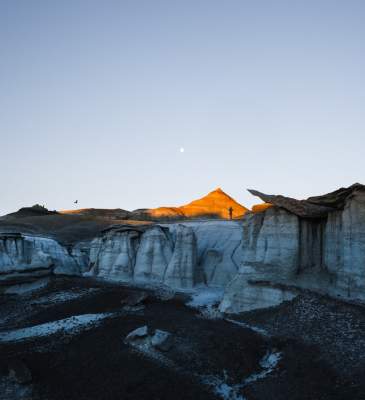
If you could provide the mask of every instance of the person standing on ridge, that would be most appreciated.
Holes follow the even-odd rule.
[[[232,221],[233,215],[233,209],[231,206],[228,210],[229,212],[229,216]]]

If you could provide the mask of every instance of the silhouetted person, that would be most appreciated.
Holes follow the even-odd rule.
[[[233,208],[231,207],[228,209],[230,218],[232,221],[233,213]]]

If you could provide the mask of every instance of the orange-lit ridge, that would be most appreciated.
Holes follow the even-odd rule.
[[[252,212],[256,213],[261,212],[263,212],[269,208],[272,207],[272,204],[268,203],[261,203],[263,204],[258,204],[253,206],[252,208]]]
[[[207,195],[186,205],[178,207],[161,207],[147,210],[148,215],[155,218],[162,217],[184,217],[189,218],[203,216],[216,216],[222,218],[230,218],[229,209],[232,208],[232,214],[233,218],[240,218],[249,210],[237,202],[231,197],[224,192],[221,188],[218,188]]]
[[[205,196],[199,199],[182,206],[176,207],[161,207],[150,209],[141,209],[130,212],[122,209],[99,209],[89,208],[74,210],[64,210],[59,212],[63,214],[73,214],[94,217],[100,217],[116,219],[141,219],[141,217],[151,217],[152,219],[165,218],[182,218],[215,217],[229,219],[231,210],[233,219],[238,219],[243,217],[249,210],[224,192],[220,187]],[[267,203],[263,203],[252,206],[252,212],[262,212],[273,205]]]

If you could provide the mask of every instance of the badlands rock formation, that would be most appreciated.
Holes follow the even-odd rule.
[[[26,279],[45,274],[83,274],[121,282],[133,283],[162,284],[175,288],[189,289],[201,285],[226,287],[225,294],[219,309],[224,312],[237,312],[276,305],[295,296],[298,290],[307,289],[356,301],[365,301],[365,186],[357,184],[326,195],[299,200],[252,191],[264,201],[265,205],[247,213],[242,220],[234,221],[211,220],[207,221],[188,221],[168,224],[112,225],[91,239],[84,235],[82,240],[61,245],[57,240],[36,235],[16,233],[4,233],[0,235],[0,281],[12,281],[18,278]],[[212,199],[226,197],[222,191],[218,190],[207,196]],[[48,218],[53,221],[61,216],[47,215],[40,218]],[[188,207],[199,207],[199,200]]]
[[[321,196],[300,201],[282,196],[266,195],[256,191],[250,191],[273,205],[264,212],[246,216],[243,222],[243,250],[242,265],[239,273],[227,287],[225,295],[220,307],[224,312],[238,312],[273,305],[290,298],[295,294],[295,288],[305,288],[353,300],[365,301],[365,189],[363,185],[356,184],[351,187]]]
[[[14,274],[25,279],[39,276],[39,271],[42,270],[42,275],[51,273],[60,274],[88,275],[121,282],[130,282],[167,285],[173,288],[191,288],[197,285],[225,286],[237,274],[241,256],[241,246],[242,232],[240,223],[233,221],[209,221],[205,222],[189,222],[178,224],[152,225],[141,226],[121,225],[113,226],[94,239],[77,242],[73,247],[66,248],[53,239],[27,235],[6,233],[0,239],[0,277],[4,280],[14,278]]]
[[[72,275],[80,273],[79,267],[73,258],[68,254],[67,250],[54,240],[46,238],[26,235],[5,233],[0,235],[0,279],[5,280],[11,279],[23,273],[35,272],[36,275],[43,271],[43,273],[52,272],[56,274],[70,274]]]
[[[99,238],[94,239],[89,246],[90,250],[86,264],[91,267],[89,275],[101,277],[118,281],[145,283],[156,283],[165,284],[174,288],[191,288],[200,284],[217,285],[224,286],[237,274],[241,250],[241,228],[239,222],[229,221],[208,221],[199,223],[188,222],[180,224],[170,224],[141,227],[128,227],[112,229]],[[85,269],[85,263],[81,267]]]

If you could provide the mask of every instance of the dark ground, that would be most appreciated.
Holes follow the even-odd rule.
[[[60,334],[14,343],[0,344],[0,399],[37,399],[41,400],[144,399],[176,400],[181,399],[219,399],[210,386],[202,383],[203,377],[208,375],[222,378],[228,385],[240,384],[250,375],[261,370],[259,361],[268,350],[277,349],[283,355],[276,369],[267,377],[247,385],[231,400],[292,400],[365,399],[364,365],[365,315],[363,309],[307,294],[273,309],[247,313],[237,318],[266,329],[268,338],[224,320],[202,319],[199,312],[184,305],[186,298],[180,294],[167,302],[150,295],[144,310],[134,313],[122,312],[121,299],[138,290],[85,279],[57,278],[45,289],[28,296],[0,295],[0,331],[39,324],[81,314],[115,311],[117,316],[104,320],[101,325],[74,335]],[[174,333],[175,346],[164,355],[170,363],[160,362],[126,345],[123,340],[129,332],[145,324]],[[20,385],[30,390],[22,394],[19,385],[12,389],[7,377],[9,361],[20,360],[32,371],[32,383]],[[81,293],[89,288],[98,289],[79,298],[61,303],[46,299],[47,295],[59,292]],[[32,304],[36,299],[46,301]]]

